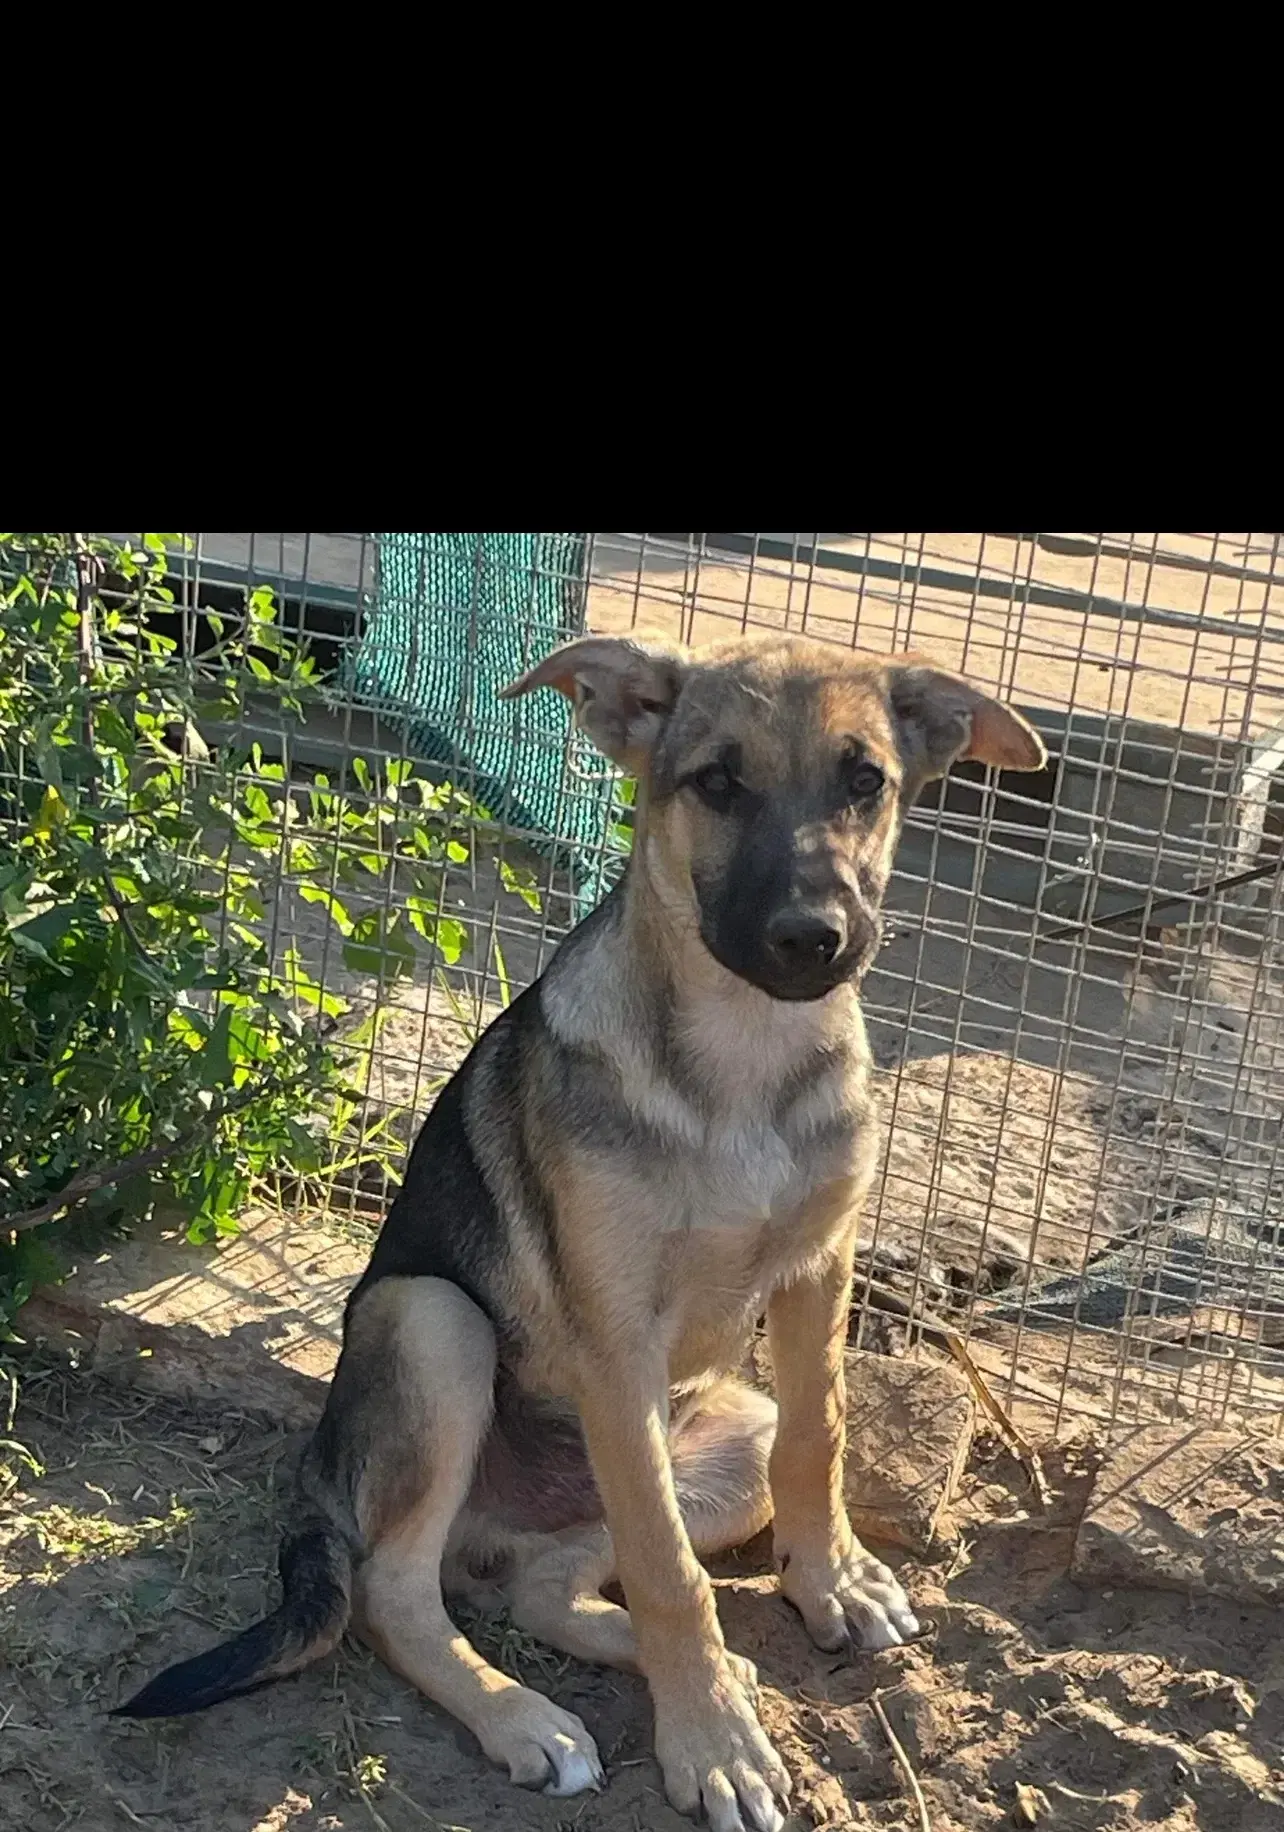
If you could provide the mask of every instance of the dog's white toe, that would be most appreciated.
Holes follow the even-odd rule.
[[[548,1796],[567,1797],[587,1791],[598,1791],[604,1784],[604,1773],[593,1739],[586,1732],[576,1738],[560,1733],[545,1746],[554,1774],[543,1790]]]
[[[903,1590],[887,1568],[872,1560],[867,1560],[857,1579],[846,1585],[840,1595],[845,1614],[861,1645],[869,1651],[902,1645],[920,1632],[920,1625]]]

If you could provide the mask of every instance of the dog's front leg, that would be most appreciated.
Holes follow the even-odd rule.
[[[667,1368],[650,1347],[631,1356],[619,1352],[599,1357],[584,1376],[578,1404],[654,1708],[656,1749],[670,1800],[680,1811],[695,1815],[703,1808],[715,1832],[779,1832],[789,1789],[788,1773],[760,1727],[750,1693],[754,1672],[725,1649],[709,1578],[695,1557],[678,1508],[669,1456]]]
[[[780,1416],[768,1471],[774,1507],[773,1535],[782,1593],[799,1611],[813,1640],[826,1651],[843,1648],[853,1640],[871,1649],[897,1645],[919,1631],[903,1589],[886,1566],[872,1557],[852,1533],[844,1499],[845,1395],[844,1356],[851,1289],[852,1233],[819,1271],[775,1291],[768,1303],[768,1328]]]

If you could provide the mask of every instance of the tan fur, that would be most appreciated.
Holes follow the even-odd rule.
[[[841,1646],[849,1623],[875,1622],[896,1585],[854,1540],[842,1501],[843,1358],[856,1212],[871,1174],[875,1147],[863,1026],[852,982],[811,1003],[779,1002],[727,970],[705,946],[692,896],[693,875],[727,868],[728,824],[686,794],[653,795],[650,765],[684,661],[594,639],[552,658],[522,685],[555,684],[574,701],[586,730],[640,775],[634,869],[622,925],[587,940],[571,974],[554,966],[543,987],[543,1011],[554,1045],[592,1050],[629,1108],[684,1167],[643,1176],[543,1109],[537,1064],[524,1094],[555,1221],[558,1279],[516,1201],[511,1212],[511,1303],[526,1325],[516,1374],[530,1390],[566,1396],[578,1409],[609,1526],[508,1543],[510,1603],[518,1620],[575,1654],[645,1671],[656,1703],[656,1742],[671,1801],[724,1827],[776,1827],[788,1781],[753,1712],[751,1669],[728,1654],[698,1554],[757,1531],[774,1510],[783,1589],[822,1646]],[[724,647],[699,658],[693,767],[734,743],[745,783],[769,785],[793,773],[829,771],[854,732],[890,785],[877,821],[819,821],[796,839],[805,884],[849,883],[862,871],[880,893],[898,830],[896,795],[917,766],[899,737],[888,680],[922,694],[924,673],[889,675],[889,664],[775,640]],[[457,1472],[436,1502],[376,1553],[366,1608],[373,1638],[390,1660],[474,1728],[485,1747],[521,1778],[526,1758],[505,1686],[448,1634],[428,1576],[445,1546],[445,1511],[460,1500],[467,1434],[447,1460]],[[956,753],[1029,760],[1039,747],[1022,722],[951,677],[940,676],[958,709]],[[681,1434],[671,1427],[673,1393],[710,1393],[704,1499],[680,1498]],[[784,1428],[776,1435],[768,1404],[728,1383],[765,1303]],[[671,1003],[671,1028],[700,1096],[662,1072],[642,1021],[659,984]],[[792,1070],[824,1048],[833,1056],[784,1133],[772,1109]],[[482,1521],[457,1523],[453,1555],[466,1566],[469,1545],[497,1547]],[[484,1150],[485,1062],[473,1096]],[[628,1613],[601,1594],[618,1573]],[[482,1406],[474,1398],[471,1431],[482,1430]],[[501,1190],[509,1168],[489,1166]]]
[[[301,1478],[318,1592],[316,1646],[341,1623],[343,1547],[356,1544],[354,1620],[388,1662],[467,1725],[516,1781],[572,1794],[602,1778],[592,1740],[578,1719],[490,1668],[450,1623],[442,1587],[508,1602],[516,1620],[574,1654],[645,1672],[654,1699],[656,1746],[670,1800],[723,1832],[778,1832],[789,1778],[756,1719],[752,1665],[727,1652],[701,1555],[742,1543],[773,1516],[782,1588],[822,1647],[841,1647],[850,1631],[885,1646],[917,1630],[896,1580],[854,1540],[843,1504],[843,1362],[856,1216],[876,1159],[875,1118],[858,984],[877,944],[877,914],[904,806],[957,756],[1035,768],[1043,747],[1019,716],[920,658],[865,658],[781,637],[719,646],[695,658],[593,637],[550,656],[512,690],[555,685],[599,746],[639,775],[634,856],[624,889],[559,950],[522,1021],[499,1019],[461,1073],[447,1137],[429,1123],[362,1287],[355,1293],[330,1403]],[[533,1503],[506,1428],[553,1432],[572,1407],[582,1429],[569,1454],[597,1494],[581,1495],[572,1465],[537,1470]],[[754,913],[755,884],[768,885],[775,911],[817,923],[829,951],[797,960]],[[734,1378],[765,1310],[781,1409]],[[454,1227],[486,1296],[475,1303],[455,1279],[404,1271],[438,1252]],[[439,1213],[433,1166],[444,1166],[486,1214]],[[568,1525],[528,1524],[552,1492]],[[844,772],[872,765],[886,780],[859,791]],[[723,802],[744,797],[763,819],[729,820]],[[628,1611],[602,1593],[618,1576]]]

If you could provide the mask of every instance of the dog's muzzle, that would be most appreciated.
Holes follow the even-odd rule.
[[[725,963],[774,998],[785,1000],[813,1000],[824,996],[838,986],[862,975],[878,952],[882,927],[877,915],[863,909],[847,910],[835,904],[807,906],[791,905],[774,913],[764,926],[758,958],[749,970],[729,962]]]

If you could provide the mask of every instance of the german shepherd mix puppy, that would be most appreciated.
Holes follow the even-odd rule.
[[[555,687],[573,702],[581,728],[639,783],[634,851],[624,881],[561,946],[546,973],[493,1023],[435,1103],[345,1320],[344,1345],[322,1419],[301,1463],[298,1504],[281,1549],[282,1606],[226,1644],[161,1673],[121,1710],[138,1718],[190,1712],[297,1670],[334,1649],[349,1621],[394,1669],[465,1724],[516,1783],[564,1796],[600,1785],[604,1772],[581,1720],[489,1666],[452,1624],[442,1592],[504,1602],[523,1628],[575,1656],[645,1674],[654,1700],[656,1750],[671,1803],[723,1832],[778,1832],[789,1776],[756,1719],[754,1669],[726,1649],[701,1556],[741,1544],[772,1520],[781,1589],[821,1649],[895,1646],[919,1628],[898,1581],[855,1540],[843,1503],[844,1359],[856,1216],[877,1155],[870,1061],[857,990],[880,942],[879,910],[903,816],[925,782],[964,757],[1015,771],[1043,766],[1044,746],[1025,720],[978,689],[914,655],[873,658],[785,637],[729,641],[690,656],[592,636],[554,652],[506,692]],[[778,1403],[733,1378],[765,1311]],[[618,1575],[628,1611],[602,1594]]]

